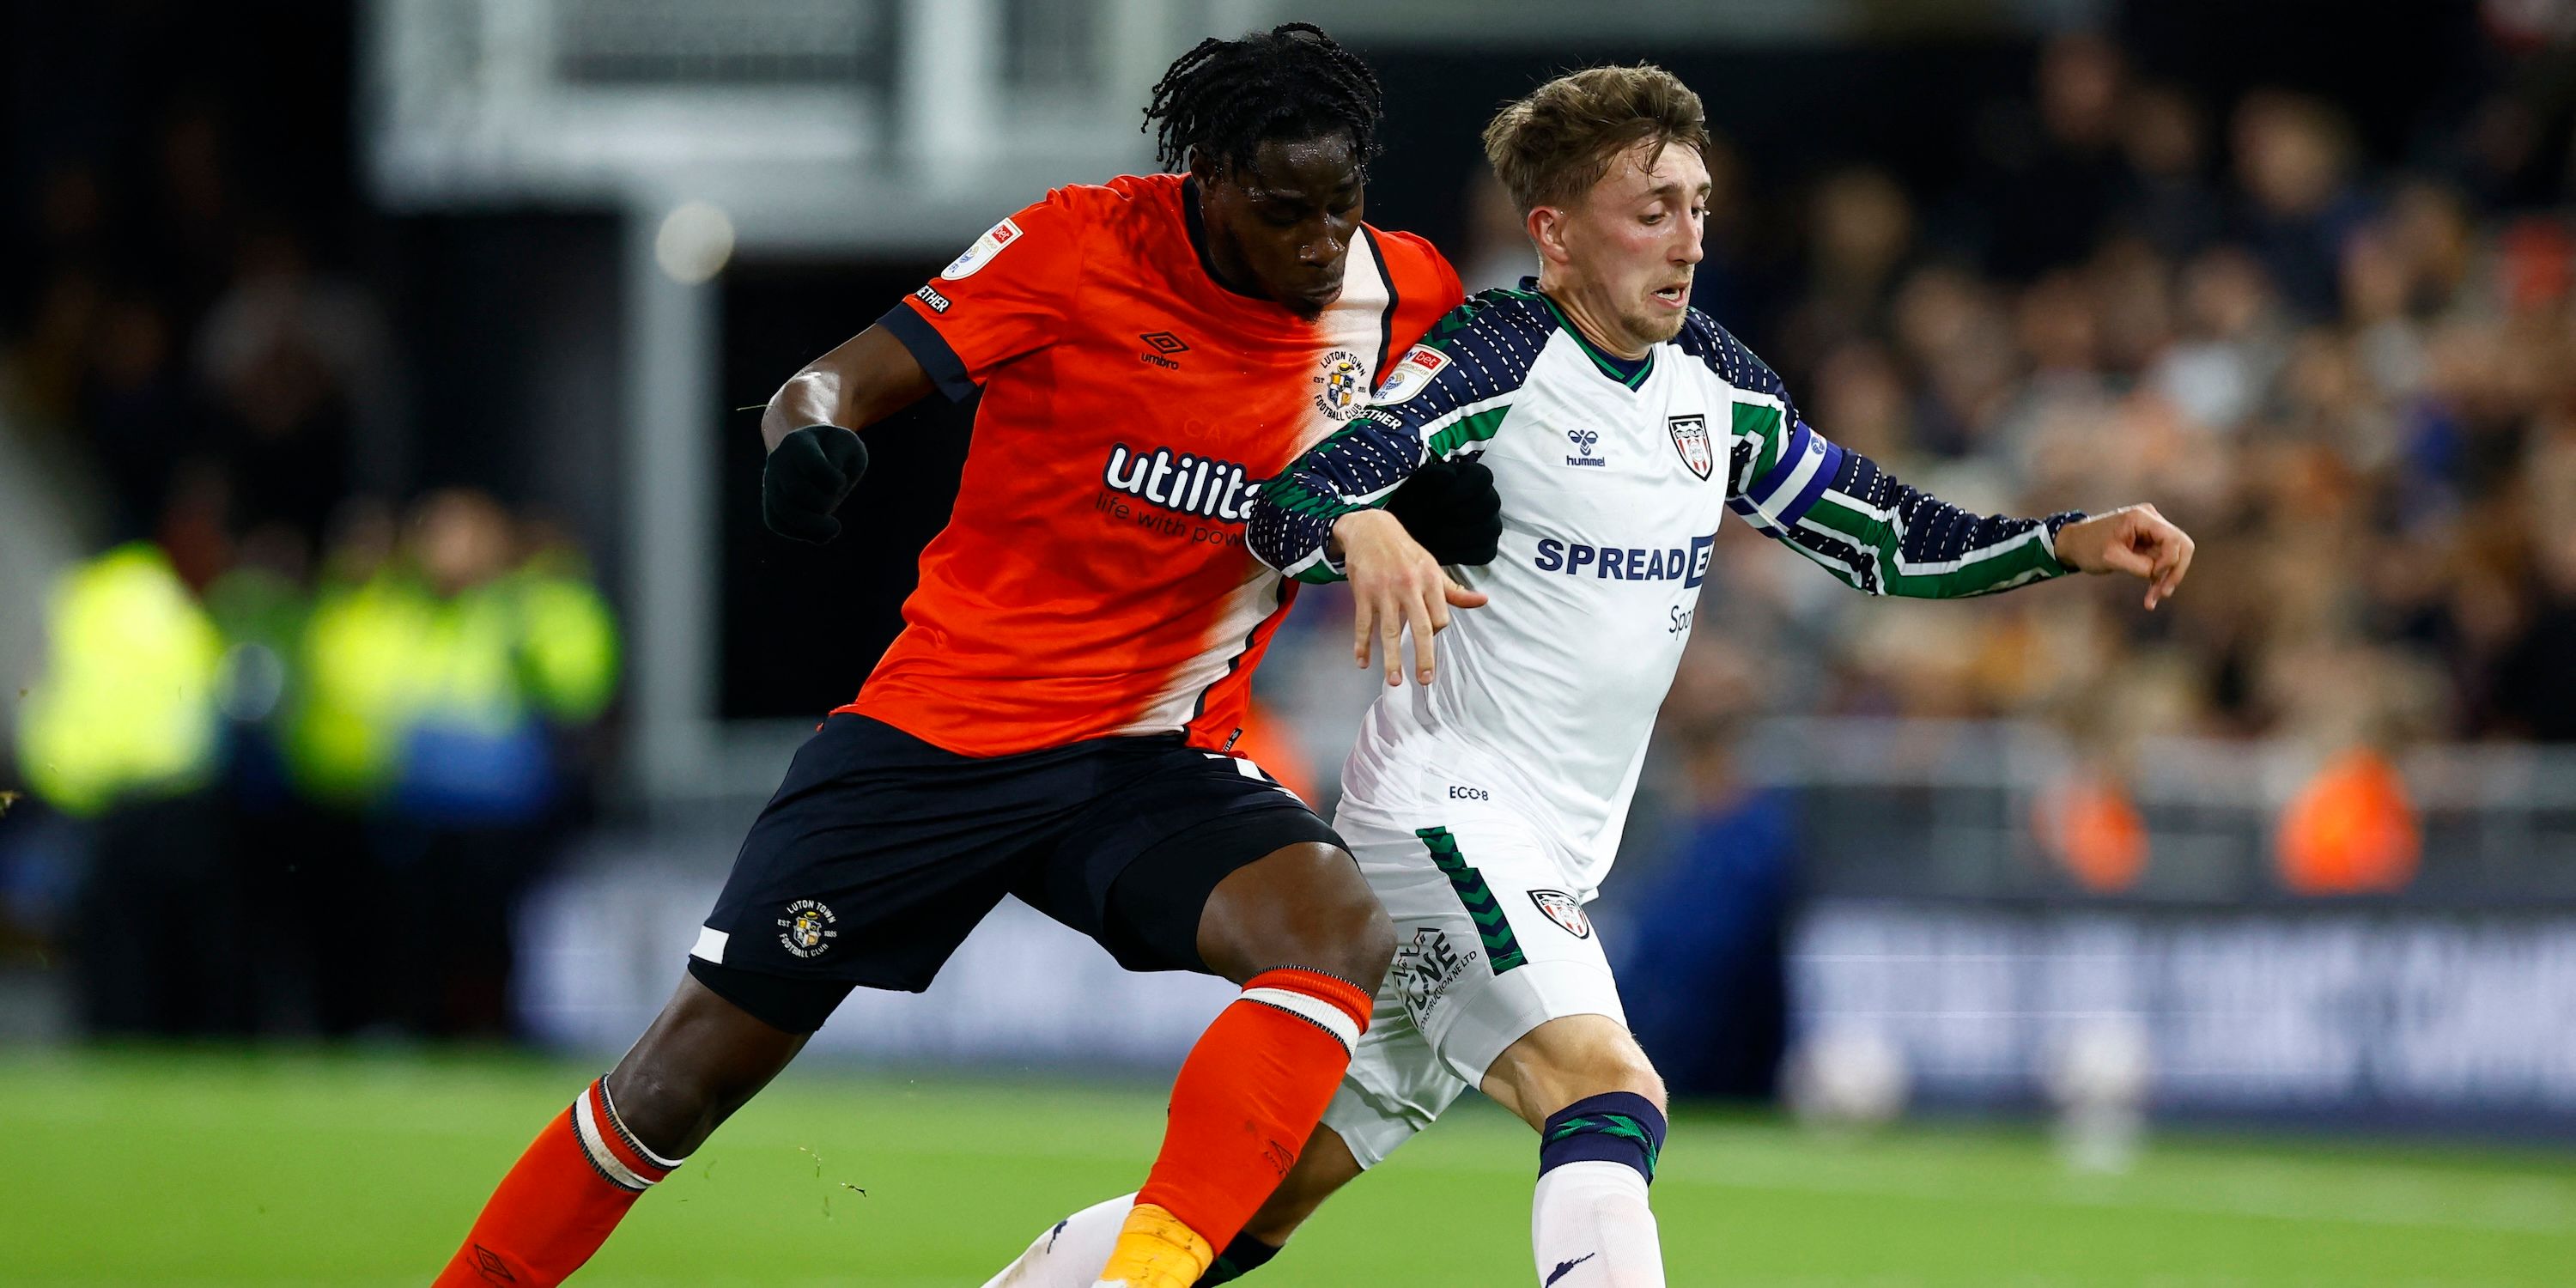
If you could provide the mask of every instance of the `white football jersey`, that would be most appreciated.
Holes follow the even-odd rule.
[[[1677,338],[1628,363],[1596,348],[1538,291],[1488,291],[1463,306],[1394,366],[1369,409],[1260,489],[1249,534],[1257,555],[1309,582],[1340,579],[1324,550],[1334,518],[1384,499],[1427,459],[1477,457],[1491,470],[1503,503],[1500,551],[1489,565],[1452,569],[1459,582],[1490,597],[1487,607],[1454,611],[1438,642],[1435,682],[1389,689],[1373,704],[1344,770],[1344,808],[1382,819],[1446,819],[1501,809],[1537,824],[1557,844],[1570,892],[1588,901],[1613,862],[1654,723],[1694,623],[1718,525],[1730,509],[1867,592],[1918,595],[1977,594],[2059,574],[2052,535],[2072,514],[2037,520],[1972,516],[1912,490],[1807,428],[1772,370],[1696,309]]]

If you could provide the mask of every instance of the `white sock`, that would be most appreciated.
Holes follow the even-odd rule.
[[[1136,1197],[1132,1192],[1085,1208],[1044,1231],[1010,1265],[985,1284],[983,1288],[1092,1288],[1110,1256]]]
[[[1622,1162],[1584,1160],[1564,1163],[1545,1171],[1538,1180],[1534,1196],[1532,1233],[1537,1273],[1541,1288],[1663,1288],[1665,1282],[1656,1223],[1649,1205],[1647,1181],[1636,1169]]]

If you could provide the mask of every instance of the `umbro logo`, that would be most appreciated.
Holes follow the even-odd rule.
[[[1172,356],[1188,351],[1190,346],[1170,331],[1157,331],[1148,333],[1141,333],[1139,337],[1153,352],[1138,355],[1141,362],[1176,371],[1180,366]]]
[[[478,1243],[473,1245],[477,1274],[488,1283],[505,1288],[518,1282],[516,1277],[501,1257]]]

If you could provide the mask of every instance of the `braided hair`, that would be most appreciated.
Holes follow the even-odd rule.
[[[1232,41],[1207,38],[1174,61],[1153,89],[1142,127],[1157,134],[1157,161],[1169,171],[1204,162],[1213,170],[1249,168],[1262,142],[1347,133],[1362,177],[1379,150],[1377,127],[1384,107],[1380,82],[1364,62],[1311,23],[1290,23]]]

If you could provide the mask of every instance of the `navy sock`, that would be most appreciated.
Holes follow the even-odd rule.
[[[1196,1283],[1195,1288],[1209,1288],[1228,1283],[1260,1267],[1277,1254],[1281,1249],[1239,1232]]]
[[[1634,1168],[1651,1184],[1657,1160],[1667,1134],[1665,1115],[1647,1098],[1630,1092],[1614,1092],[1583,1098],[1548,1118],[1541,1132],[1540,1174],[1575,1161],[1608,1161],[1622,1163]]]

